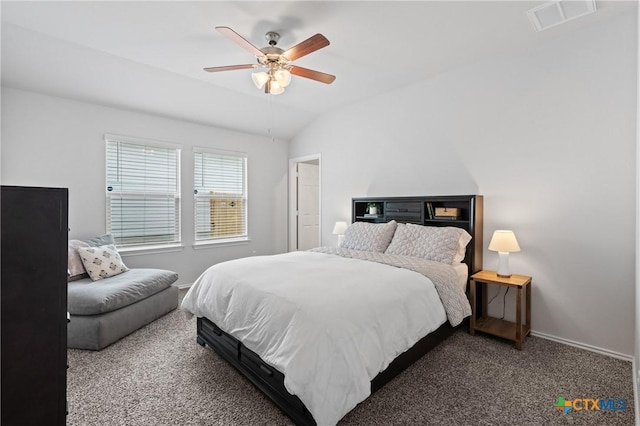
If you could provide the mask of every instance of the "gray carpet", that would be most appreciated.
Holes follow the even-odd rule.
[[[483,335],[471,337],[466,331],[459,331],[345,416],[340,425],[633,425],[634,417],[631,363],[596,354],[535,337],[527,338],[522,351],[515,350],[512,344]],[[187,320],[183,312],[178,309],[100,352],[69,350],[68,395],[70,410],[67,425],[290,425],[291,421],[259,391],[210,349],[195,343],[195,319]],[[576,398],[625,398],[627,409],[619,411],[572,411],[565,415],[553,408],[559,396],[569,400]]]

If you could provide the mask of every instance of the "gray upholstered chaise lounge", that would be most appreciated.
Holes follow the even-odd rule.
[[[70,315],[70,321],[68,325],[68,347],[82,349],[99,350],[140,328],[176,308],[178,303],[178,288],[172,285],[179,276],[174,272],[156,269],[133,269],[118,275],[96,281],[86,278],[68,283],[68,308]]]
[[[113,237],[108,234],[84,240],[70,240],[68,246],[68,309],[70,320],[68,330],[68,348],[99,350],[140,328],[176,308],[178,304],[178,288],[171,285],[179,278],[176,272],[158,269],[128,269],[117,252]]]

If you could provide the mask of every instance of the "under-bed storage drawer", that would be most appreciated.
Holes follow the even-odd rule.
[[[423,212],[423,203],[419,202],[386,202],[384,211],[386,220],[396,220],[404,222],[414,222],[421,225],[424,219]]]
[[[283,376],[280,372],[264,362],[261,358],[241,344],[240,351],[240,356],[241,362],[252,370],[257,375],[267,380],[270,385],[275,388],[279,388],[278,378],[281,384]]]
[[[280,394],[282,398],[290,397],[290,395],[284,386],[284,376],[282,373],[266,363],[258,356],[243,345],[240,345],[240,356],[241,364],[250,370],[254,374],[262,378],[270,388]],[[307,412],[303,403],[296,397],[295,401],[289,400],[287,403],[294,409],[302,413]]]
[[[219,327],[207,320],[202,318],[198,318],[199,328],[200,332],[205,340],[218,343],[217,347],[226,352],[237,359],[239,356],[239,351],[240,343],[231,336],[223,332]]]
[[[263,362],[261,358],[243,345],[238,340],[224,332],[208,319],[199,317],[197,321],[198,337],[200,344],[206,343],[233,366],[241,371],[250,381],[264,392],[282,408],[298,425],[315,425],[313,418],[299,398],[288,393],[284,385],[284,375],[269,365]]]

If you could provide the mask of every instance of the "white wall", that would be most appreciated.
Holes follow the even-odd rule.
[[[495,228],[514,229],[523,251],[511,255],[511,271],[533,276],[532,328],[537,332],[628,357],[634,348],[635,119],[636,105],[636,16],[619,16],[573,33],[454,70],[399,91],[385,93],[319,118],[292,141],[289,156],[296,157],[317,153],[322,154],[323,242],[335,242],[331,232],[334,221],[350,219],[350,197],[449,194],[484,194],[484,238],[487,244]],[[497,254],[485,250],[485,269],[497,268]],[[489,314],[502,314],[501,296],[490,307]],[[507,319],[514,314],[513,301],[507,300]]]
[[[635,259],[635,336],[634,334],[635,343],[633,359],[633,377],[635,408],[636,412],[635,421],[636,426],[640,426],[640,414],[638,414],[640,397],[639,391],[640,379],[640,169],[640,150],[638,149],[640,146],[640,26],[638,26],[637,31],[638,50],[637,65],[637,82],[638,86],[636,89],[637,96],[636,103],[636,189],[635,224],[636,222]],[[640,22],[640,7],[637,10],[637,22]]]
[[[1,179],[3,185],[48,186],[69,188],[69,210],[70,238],[82,238],[103,234],[105,230],[105,150],[104,133],[108,133],[159,140],[182,145],[182,240],[185,247],[181,252],[158,254],[123,256],[128,267],[153,267],[175,270],[180,276],[178,283],[185,284],[192,283],[208,266],[221,261],[246,256],[278,253],[286,251],[287,241],[287,142],[169,119],[2,87],[2,128]],[[249,232],[251,243],[195,250],[191,247],[194,241],[193,206],[193,146],[208,147],[246,152],[248,156]]]

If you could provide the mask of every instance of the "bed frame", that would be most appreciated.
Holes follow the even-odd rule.
[[[405,197],[373,197],[352,199],[352,221],[363,221],[381,223],[393,220],[404,223],[414,223],[431,226],[455,226],[463,228],[473,237],[467,248],[464,261],[468,266],[469,276],[482,269],[483,235],[483,197],[479,195],[455,195],[451,196]],[[197,342],[203,346],[208,345],[224,359],[236,368],[277,405],[298,425],[317,425],[312,415],[297,396],[289,394],[284,385],[284,375],[266,363],[256,354],[247,348],[239,341],[222,330],[215,324],[206,318],[200,317],[197,321]],[[460,325],[454,328],[447,321],[442,326],[419,341],[411,348],[399,356],[384,370],[371,381],[371,393],[375,392],[452,334]],[[455,219],[434,218],[435,207],[457,209],[459,216]],[[378,203],[378,214],[374,216],[368,214],[367,204]]]

